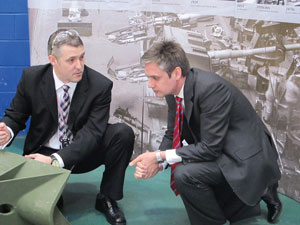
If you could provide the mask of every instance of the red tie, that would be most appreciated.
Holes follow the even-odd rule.
[[[183,119],[183,108],[181,104],[182,98],[178,97],[176,97],[176,114],[174,126],[173,139],[172,149],[177,149],[181,147],[180,136],[182,131]],[[174,177],[174,170],[177,165],[177,163],[171,165],[171,178],[170,185],[176,196],[179,194],[177,191],[175,184]]]

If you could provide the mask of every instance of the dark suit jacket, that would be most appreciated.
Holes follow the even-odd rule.
[[[189,141],[189,145],[181,148],[176,151],[178,155],[182,157],[184,163],[210,161],[216,161],[227,181],[241,200],[250,205],[255,205],[260,199],[266,187],[270,186],[280,178],[280,173],[277,161],[277,153],[268,130],[260,119],[247,99],[240,91],[229,82],[214,73],[205,72],[198,69],[192,69],[186,79],[184,89],[184,101],[185,107],[184,114],[187,122],[186,127],[190,134]],[[173,131],[176,109],[176,104],[173,94],[166,97],[169,109],[168,120],[168,128],[161,144],[160,149],[168,149],[172,148],[172,141]]]
[[[53,68],[50,63],[46,65],[35,66],[24,69],[23,74],[19,83],[16,94],[11,103],[10,108],[6,110],[2,120],[11,128],[16,136],[20,130],[24,129],[27,120],[31,115],[30,127],[25,141],[24,150],[24,154],[29,154],[40,151],[38,149],[49,140],[58,129],[58,115],[57,100],[54,80],[53,75]],[[100,144],[108,123],[111,97],[112,82],[104,76],[85,65],[82,81],[78,82],[71,102],[68,120],[68,125],[74,136],[74,142],[65,148],[58,151],[65,164],[65,168],[70,168],[79,162],[92,151],[98,148]]]

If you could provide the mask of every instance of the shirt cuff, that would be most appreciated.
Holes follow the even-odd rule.
[[[177,155],[176,153],[176,149],[170,149],[172,150],[168,150],[164,151],[166,152],[166,159],[167,163],[171,165],[175,163],[180,162],[182,161],[182,157]]]
[[[64,163],[62,159],[57,153],[53,153],[52,155],[57,159],[61,168],[65,167],[64,166]]]
[[[158,172],[163,172],[167,167],[168,166],[168,162],[166,161],[162,161],[164,162],[160,163],[160,166],[161,164],[163,169],[160,171]]]
[[[0,145],[0,150],[3,150],[8,144],[9,143],[10,143],[14,136],[14,134],[11,128],[9,127],[6,128],[9,130],[9,131],[11,135],[11,137],[9,141],[5,144],[1,146]]]

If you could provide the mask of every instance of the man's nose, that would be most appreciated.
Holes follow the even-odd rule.
[[[75,63],[75,68],[78,69],[82,69],[83,66],[81,61],[79,60],[81,59],[77,59]]]
[[[153,88],[154,86],[154,84],[150,78],[148,81],[148,88]]]

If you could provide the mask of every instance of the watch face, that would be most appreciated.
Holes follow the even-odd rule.
[[[54,159],[51,164],[52,165],[58,167],[60,167],[58,160]]]

